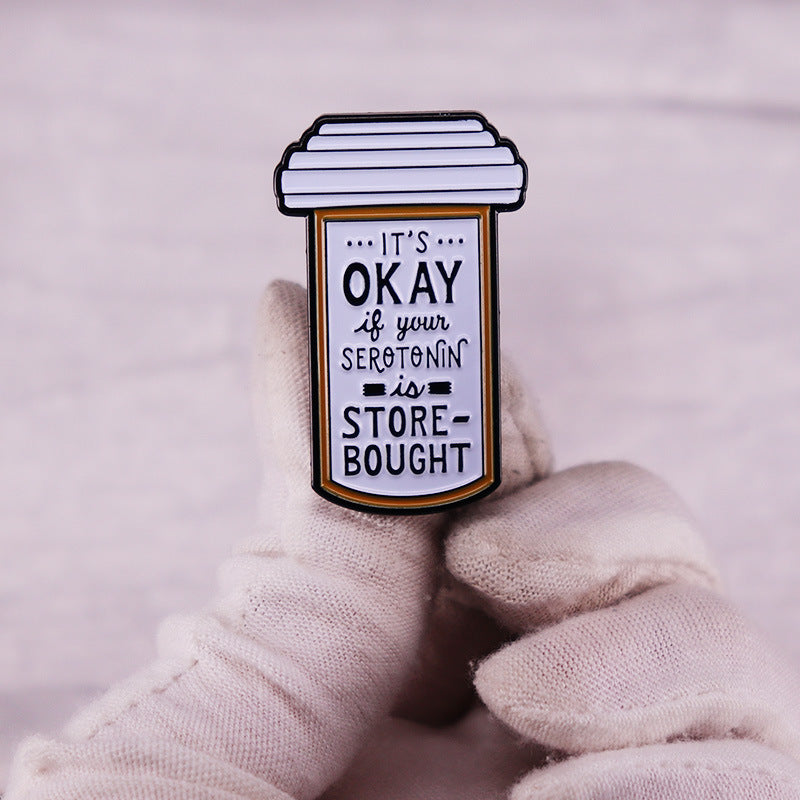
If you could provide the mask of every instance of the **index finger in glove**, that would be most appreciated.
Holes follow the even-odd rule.
[[[609,764],[617,765],[618,788],[643,776],[631,766],[638,756],[604,758],[582,755],[625,747],[666,746],[651,783],[673,784],[684,767],[679,754],[666,743],[683,738],[709,740],[732,737],[748,739],[794,757],[800,756],[799,686],[796,675],[776,651],[715,591],[719,584],[705,548],[683,504],[663,482],[643,470],[624,464],[600,464],[575,468],[553,476],[499,504],[499,514],[468,513],[448,544],[448,564],[473,586],[484,607],[525,636],[489,657],[477,670],[475,685],[489,709],[518,733],[550,749],[578,755],[561,766],[530,774],[513,796],[536,796],[547,783],[546,797],[617,797],[587,788]],[[568,789],[566,776],[581,776]],[[723,785],[719,774],[708,786]],[[703,751],[697,750],[697,764],[703,764]],[[681,796],[659,791],[653,797]]]
[[[472,588],[483,607],[507,627],[520,633],[580,612],[606,607],[626,596],[665,583],[680,581],[715,588],[720,583],[702,538],[698,534],[689,511],[668,485],[644,469],[625,463],[611,462],[585,465],[562,471],[493,503],[467,510],[454,526],[446,544],[446,563],[452,574]]]

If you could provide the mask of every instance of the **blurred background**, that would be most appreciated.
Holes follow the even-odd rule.
[[[278,277],[305,282],[304,222],[279,215],[272,194],[272,171],[286,146],[324,112],[476,109],[515,143],[530,167],[528,199],[521,211],[500,217],[501,339],[541,401],[561,468],[586,460],[630,459],[662,474],[687,498],[708,535],[732,597],[800,664],[800,479],[800,6],[783,2],[541,2],[266,3],[262,2],[45,3],[5,1],[0,7],[0,583],[0,787],[15,741],[30,731],[54,731],[79,704],[151,658],[158,619],[206,602],[219,560],[254,526],[259,467],[249,419],[249,362],[256,304],[265,282]]]

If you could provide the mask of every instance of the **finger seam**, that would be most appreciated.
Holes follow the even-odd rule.
[[[673,696],[653,705],[639,705],[633,704],[621,706],[611,712],[582,712],[575,714],[560,714],[557,710],[550,715],[550,719],[557,715],[561,721],[566,721],[583,723],[597,718],[602,714],[606,719],[618,717],[621,712],[626,712],[638,709],[659,711],[664,710],[669,710],[669,706],[680,701],[716,696],[722,699],[739,697],[740,693],[732,693],[724,690],[710,689],[710,690],[679,694]],[[545,711],[553,707],[537,703],[515,703],[507,706],[511,710],[521,711],[526,708]],[[767,705],[766,709],[771,712],[771,708]],[[756,708],[755,704],[751,708]]]
[[[720,581],[716,571],[711,568],[707,569],[689,561],[674,559],[653,560],[649,559],[624,559],[613,561],[599,561],[592,559],[588,559],[553,556],[533,556],[522,559],[515,559],[504,553],[499,552],[489,555],[494,559],[516,567],[524,566],[525,564],[540,565],[549,563],[576,567],[582,569],[588,567],[601,568],[618,572],[621,568],[628,568],[645,565],[649,565],[654,570],[669,567],[673,569],[684,569],[704,579],[705,584],[715,588],[719,587]],[[451,572],[474,588],[489,594],[488,590],[482,589],[467,577],[464,571],[447,564]],[[491,592],[492,598],[512,600],[512,596],[500,588]]]
[[[540,725],[550,729],[554,725],[587,728],[600,732],[623,729],[635,731],[623,712],[642,710],[652,711],[662,719],[683,702],[714,696],[726,702],[726,707],[731,708],[730,702],[749,696],[741,692],[734,693],[717,690],[676,695],[653,706],[626,706],[615,712],[567,714],[551,711],[551,707],[532,703],[516,703],[505,705],[506,719],[516,716],[527,723],[527,727]],[[764,714],[776,729],[771,736],[759,735],[757,728],[750,731],[740,726],[729,726],[723,734],[717,733],[711,739],[727,738],[766,744],[772,749],[787,754],[798,754],[799,746],[778,746],[781,741],[787,744],[798,741],[798,732],[777,714],[772,706],[763,702],[749,703],[744,714],[739,715],[743,723],[753,712]],[[632,733],[627,746],[640,746],[668,743],[681,734],[670,733],[657,738],[650,738],[645,742],[637,741]],[[625,742],[618,737],[606,747],[598,747],[593,753],[617,749]],[[685,729],[708,720],[696,719],[684,725]],[[600,718],[606,723],[600,726],[595,722]],[[550,741],[553,746],[562,747],[558,742]],[[648,724],[652,726],[652,714]],[[734,736],[738,730],[742,735]]]
[[[152,697],[164,693],[172,686],[176,684],[189,674],[198,665],[198,659],[196,658],[182,669],[172,675],[168,679],[150,687],[144,692],[119,709],[113,710],[110,716],[95,725],[82,737],[83,741],[90,741],[106,728],[118,723],[125,715]],[[102,703],[104,698],[100,698],[97,702]]]

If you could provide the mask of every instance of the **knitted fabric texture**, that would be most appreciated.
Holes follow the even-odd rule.
[[[97,800],[109,798],[329,800],[486,800],[490,798],[581,800],[784,799],[800,797],[800,686],[778,653],[720,596],[718,578],[690,514],[668,486],[645,470],[619,463],[586,465],[551,475],[551,456],[539,417],[508,364],[503,373],[503,485],[495,495],[452,516],[377,517],[343,509],[320,500],[309,488],[306,299],[302,288],[283,283],[272,286],[263,302],[255,372],[255,425],[265,457],[262,528],[221,567],[219,597],[203,612],[166,621],[159,634],[159,661],[86,708],[56,742],[34,737],[20,748],[5,800]]]

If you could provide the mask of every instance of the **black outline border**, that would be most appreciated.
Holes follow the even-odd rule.
[[[326,500],[350,509],[388,515],[415,515],[436,513],[473,502],[492,493],[501,483],[501,469],[500,380],[497,215],[498,211],[514,211],[525,203],[528,178],[527,166],[512,141],[501,136],[482,114],[472,111],[449,111],[443,112],[404,113],[328,114],[319,116],[298,140],[287,147],[273,174],[273,186],[279,210],[287,216],[306,217],[307,239],[308,320],[310,369],[312,456],[311,463],[312,489]],[[512,204],[488,204],[489,251],[490,309],[491,319],[486,321],[490,328],[491,395],[493,407],[491,425],[494,441],[492,459],[494,478],[485,488],[467,497],[433,506],[417,507],[402,506],[398,507],[374,506],[364,502],[355,502],[330,493],[321,484],[321,465],[318,360],[317,304],[319,297],[316,286],[317,252],[315,208],[287,208],[280,186],[280,177],[293,153],[304,150],[309,139],[318,134],[322,125],[328,123],[412,121],[436,121],[450,119],[476,119],[495,136],[498,145],[508,147],[524,171],[519,200]],[[416,200],[413,205],[447,206],[474,206],[478,203],[422,203]],[[364,208],[366,216],[374,206],[342,206],[329,209],[338,210]]]

